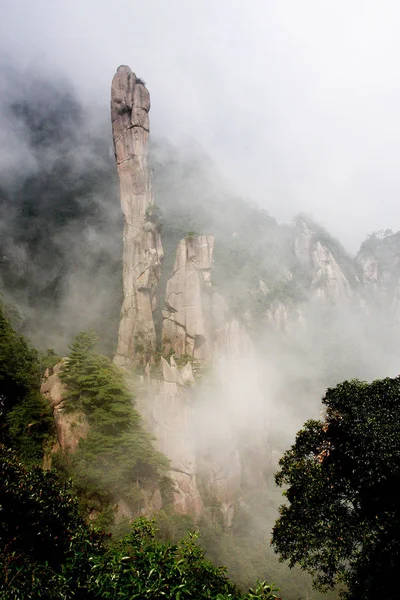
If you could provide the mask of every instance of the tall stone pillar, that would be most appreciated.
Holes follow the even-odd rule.
[[[117,352],[114,361],[121,367],[129,368],[136,364],[146,364],[154,353],[156,344],[153,314],[155,307],[155,289],[159,281],[163,252],[160,235],[158,214],[154,204],[150,172],[148,162],[148,148],[150,97],[146,87],[127,66],[120,66],[113,79],[111,93],[111,114],[114,146],[120,187],[121,204],[124,218],[123,265],[123,301],[119,331]]]

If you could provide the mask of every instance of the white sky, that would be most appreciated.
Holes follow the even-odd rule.
[[[289,222],[298,211],[308,212],[340,238],[349,250],[354,251],[369,231],[388,228],[400,230],[400,2],[392,0],[108,0],[1,0],[0,51],[10,62],[39,71],[66,73],[85,99],[108,107],[110,83],[118,64],[127,64],[146,81],[152,97],[152,134],[177,139],[188,136],[197,139],[210,153],[239,193],[255,200],[279,220]]]

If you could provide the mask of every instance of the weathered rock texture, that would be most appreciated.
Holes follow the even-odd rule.
[[[314,231],[312,231],[304,221],[300,221],[297,225],[299,231],[295,239],[295,254],[300,264],[310,270],[311,280],[310,286],[312,297],[321,299],[334,301],[352,297],[352,291],[351,286],[344,272],[342,267],[333,253],[328,244],[324,243],[317,239]]]
[[[169,360],[161,359],[162,372],[159,379],[150,376],[149,364],[136,398],[137,407],[150,433],[155,436],[157,448],[171,460],[168,474],[174,486],[171,498],[175,511],[198,518],[204,513],[204,503],[200,489],[207,487],[206,496],[219,504],[226,525],[231,525],[240,478],[240,463],[236,448],[230,444],[229,450],[217,453],[211,460],[204,460],[198,445],[195,401],[192,391],[195,381],[192,364],[195,372],[207,364],[222,357],[250,356],[253,351],[249,336],[238,320],[230,317],[228,307],[223,297],[211,290],[211,274],[214,240],[212,236],[187,236],[178,245],[172,277],[167,281],[162,336],[164,354],[169,356]],[[199,474],[198,460],[203,464],[203,471]],[[179,358],[179,367],[174,357]]]
[[[148,428],[155,437],[157,448],[171,460],[168,474],[174,485],[174,490],[172,494],[172,502],[176,511],[181,514],[189,514],[196,518],[201,515],[203,508],[202,500],[197,486],[196,475],[196,451],[194,441],[194,433],[195,427],[192,404],[190,396],[190,387],[195,383],[190,362],[180,370],[171,356],[170,363],[162,358],[162,376],[161,380],[151,379],[148,374],[145,382],[146,392],[137,398],[137,406],[144,418]]]
[[[211,352],[211,271],[214,240],[213,236],[188,236],[181,240],[178,246],[172,277],[167,284],[165,302],[165,308],[163,312],[163,349],[168,353],[171,349],[176,356],[186,355],[202,360],[210,359]]]
[[[177,357],[188,356],[204,364],[224,355],[234,356],[251,352],[252,345],[245,329],[238,320],[230,316],[228,307],[222,295],[212,291],[211,280],[211,272],[213,259],[214,239],[210,234],[183,238],[178,245],[172,278],[167,282],[165,301],[165,308],[163,312],[163,349],[165,354],[173,353]]]
[[[364,294],[368,305],[376,307],[385,314],[386,318],[396,323],[400,323],[400,233],[393,234],[390,230],[385,232],[378,232],[374,234],[364,242],[357,257],[357,264],[360,270],[361,281],[364,285]]]
[[[352,297],[352,291],[349,282],[343,272],[337,261],[330,250],[324,246],[318,240],[313,247],[311,257],[314,273],[311,285],[314,296],[328,300],[334,300]]]
[[[47,369],[44,378],[41,388],[41,392],[48,401],[52,407],[57,438],[57,442],[52,450],[53,453],[60,449],[64,454],[72,453],[77,449],[80,439],[87,437],[89,426],[86,418],[82,411],[66,412],[65,407],[64,396],[66,391],[66,387],[61,381],[59,374],[65,363],[65,358],[52,369]],[[50,466],[49,457],[47,457],[47,466]]]
[[[156,346],[155,331],[152,312],[155,308],[155,289],[159,279],[163,253],[154,202],[148,159],[148,148],[150,97],[146,87],[127,66],[120,66],[113,79],[111,93],[111,115],[114,145],[120,188],[121,204],[125,222],[124,227],[123,272],[123,290],[124,296],[119,330],[118,345],[115,361],[119,366],[130,367],[136,363],[145,364],[153,356]]]

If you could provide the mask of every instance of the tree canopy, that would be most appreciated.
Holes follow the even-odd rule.
[[[71,494],[68,484],[61,484],[54,473],[44,471],[39,467],[28,469],[19,460],[13,451],[0,444],[0,600],[11,599],[39,598],[54,599],[74,597],[87,577],[90,570],[89,558],[103,549],[103,535],[92,530],[80,516],[77,500]]]
[[[400,377],[371,382],[348,381],[328,390],[324,398],[325,420],[309,420],[297,435],[295,443],[280,460],[280,470],[276,476],[276,484],[286,487],[284,494],[289,502],[280,507],[280,514],[273,531],[273,544],[282,560],[289,560],[290,567],[297,564],[312,574],[316,587],[324,591],[340,583],[345,586],[348,598],[367,600],[381,596],[388,600],[398,598],[398,586],[394,583],[400,561],[400,506],[398,500],[398,490],[400,486]]]
[[[43,399],[40,393],[41,374],[42,366],[38,352],[29,346],[26,340],[13,329],[7,317],[0,296],[0,441],[18,450],[20,457],[28,464],[36,464],[42,461],[43,455],[43,447],[52,430],[53,422],[49,405]]]
[[[21,464],[14,453],[0,444],[0,600],[31,600],[42,598],[47,600],[72,599],[98,600],[165,599],[176,600],[195,599],[224,600],[274,600],[276,596],[272,588],[263,581],[254,589],[243,595],[226,576],[225,569],[212,565],[196,541],[196,535],[189,535],[176,544],[164,544],[156,540],[154,524],[142,518],[134,522],[128,535],[115,545],[102,533],[93,529],[79,514],[79,506],[68,484],[61,484],[54,473],[42,471],[39,467],[28,469]]]
[[[94,332],[86,332],[78,335],[71,345],[68,359],[60,376],[67,389],[65,398],[66,410],[83,412],[89,424],[89,429],[86,439],[80,439],[78,449],[69,457],[67,470],[73,481],[80,496],[86,496],[91,508],[102,509],[118,497],[122,497],[131,508],[133,513],[138,513],[143,503],[143,490],[149,485],[162,482],[168,486],[168,481],[165,475],[169,460],[154,448],[153,441],[142,425],[141,418],[133,404],[133,392],[129,390],[123,374],[108,358],[96,352],[97,337]]]

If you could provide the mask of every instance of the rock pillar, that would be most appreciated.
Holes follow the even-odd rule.
[[[114,145],[120,188],[121,205],[124,218],[123,273],[123,301],[115,363],[122,367],[129,368],[136,364],[146,364],[154,353],[156,344],[153,317],[156,302],[154,292],[159,280],[163,253],[160,236],[158,215],[154,203],[148,157],[149,118],[150,102],[149,93],[142,81],[138,79],[128,66],[120,66],[113,79],[111,93],[111,115]]]

